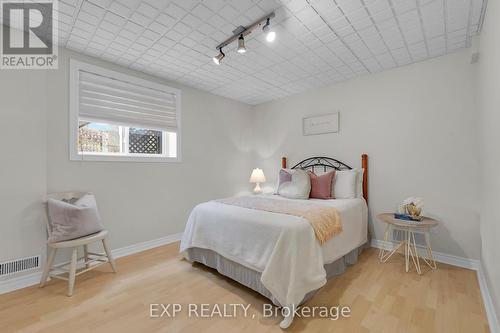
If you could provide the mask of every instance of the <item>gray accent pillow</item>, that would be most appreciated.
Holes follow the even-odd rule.
[[[104,229],[102,225],[94,195],[90,194],[85,194],[72,204],[67,202],[50,198],[47,203],[48,207],[49,224],[51,233],[48,241],[51,243],[74,239],[96,233]]]
[[[310,177],[307,171],[299,169],[289,171],[291,172],[291,176],[290,180],[284,178],[284,182],[280,183],[278,189],[278,194],[284,197],[294,199],[309,199],[309,196],[311,189]]]

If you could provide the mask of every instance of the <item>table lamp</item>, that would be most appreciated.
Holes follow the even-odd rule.
[[[256,195],[257,194],[262,192],[261,186],[260,188],[260,183],[262,183],[266,181],[266,179],[262,170],[263,169],[257,168],[253,169],[253,170],[249,180],[250,183],[255,183],[256,185],[253,191]]]

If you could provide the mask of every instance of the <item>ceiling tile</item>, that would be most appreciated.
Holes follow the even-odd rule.
[[[470,37],[478,33],[483,0],[224,0],[60,0],[59,5],[59,20],[60,42],[68,48],[171,80],[175,80],[194,87],[251,104],[256,104],[323,86],[337,83],[357,76],[380,71],[446,54],[470,45]],[[247,53],[243,56],[235,52],[236,43],[224,48],[226,57],[219,67],[210,60],[216,53],[215,47],[230,35],[237,26],[251,24],[254,20],[274,10],[277,16],[271,21],[278,38],[274,43],[267,43],[262,32],[258,29],[246,38]]]

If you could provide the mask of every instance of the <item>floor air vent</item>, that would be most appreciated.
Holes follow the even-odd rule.
[[[30,257],[0,263],[0,276],[3,276],[19,272],[31,270],[35,269],[40,267],[40,256],[34,256]]]

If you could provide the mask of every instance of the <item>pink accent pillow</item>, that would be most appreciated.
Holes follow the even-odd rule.
[[[323,199],[331,199],[332,184],[335,174],[334,170],[318,176],[312,172],[309,172],[311,183],[311,187],[310,198]]]

